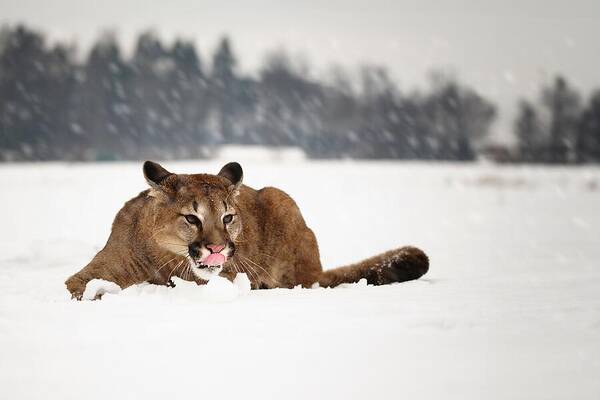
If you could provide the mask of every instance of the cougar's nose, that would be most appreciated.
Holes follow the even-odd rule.
[[[188,245],[188,251],[190,256],[194,258],[198,257],[199,256],[200,244],[197,242],[195,242]]]
[[[225,247],[224,245],[220,245],[210,244],[205,246],[212,252],[210,253],[218,253],[224,249]]]

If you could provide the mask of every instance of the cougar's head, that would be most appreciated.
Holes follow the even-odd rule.
[[[242,182],[243,172],[241,166],[234,162],[225,165],[217,175],[203,174],[175,174],[168,171],[157,163],[146,161],[143,167],[144,175],[151,188],[148,195],[154,197],[154,227],[152,238],[158,246],[176,255],[187,257],[192,271],[200,278],[207,279],[220,273],[225,264],[235,251],[235,241],[242,230],[242,220],[236,209],[236,198]]]

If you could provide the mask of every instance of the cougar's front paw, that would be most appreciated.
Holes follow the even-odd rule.
[[[71,293],[71,298],[79,301],[82,300],[83,294],[86,288],[86,284],[79,279],[74,277],[70,277],[65,283],[69,292]]]

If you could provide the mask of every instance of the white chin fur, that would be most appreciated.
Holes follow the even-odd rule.
[[[211,266],[199,268],[195,263],[191,262],[191,268],[194,274],[198,277],[204,280],[209,280],[214,277],[218,275],[222,270],[224,266]]]

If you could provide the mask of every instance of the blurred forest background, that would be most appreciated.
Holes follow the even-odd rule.
[[[327,80],[312,77],[306,66],[281,49],[268,55],[256,76],[244,76],[236,67],[235,45],[226,37],[221,39],[214,53],[205,59],[190,41],[180,40],[166,44],[152,32],[141,33],[131,57],[125,57],[113,34],[102,35],[83,59],[78,60],[74,46],[60,43],[49,45],[43,34],[21,26],[4,26],[0,32],[0,161],[61,160],[76,161],[203,158],[209,158],[220,145],[231,144],[301,148],[309,158],[472,160],[484,157],[504,162],[581,163],[600,162],[600,89],[585,99],[560,75],[549,86],[539,88],[539,98],[521,101],[513,126],[515,146],[492,145],[486,140],[497,115],[494,99],[485,98],[452,76],[434,73],[427,89],[407,93],[400,91],[384,67],[362,67],[359,79],[352,79],[341,67]]]

